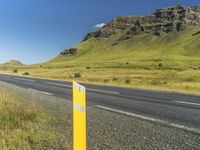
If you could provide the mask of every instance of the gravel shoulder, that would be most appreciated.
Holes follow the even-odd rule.
[[[186,131],[162,125],[156,123],[143,120],[136,118],[123,115],[107,111],[91,106],[87,106],[87,146],[88,150],[149,150],[169,150],[173,149],[182,150],[200,150],[200,135]],[[66,149],[72,149],[72,104],[70,101],[52,96],[47,95],[43,93],[33,90],[21,88],[14,85],[8,84],[0,81],[0,87],[3,86],[11,90],[17,95],[21,96],[28,101],[33,101],[38,104],[43,108],[46,113],[48,113],[56,118],[54,121],[49,124],[49,126],[54,126],[58,130],[56,131],[65,135],[64,140],[59,142],[61,142],[66,145]]]

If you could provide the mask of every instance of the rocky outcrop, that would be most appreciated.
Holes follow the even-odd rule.
[[[76,48],[70,48],[68,49],[67,49],[60,53],[60,56],[71,55],[76,55],[78,53],[78,49]]]
[[[121,17],[117,17],[107,24],[102,28],[95,32],[90,33],[85,37],[83,41],[85,41],[91,38],[100,39],[104,38],[108,38],[116,34],[117,33],[121,33],[121,38],[120,36],[119,40],[125,40],[133,37],[140,34],[147,34],[145,33],[151,34],[157,36],[159,36],[163,34],[176,31],[177,32],[179,32],[185,29],[185,27],[195,25],[200,25],[200,6],[186,7],[180,5],[176,5],[168,8],[160,9],[151,14],[147,16],[135,16]]]

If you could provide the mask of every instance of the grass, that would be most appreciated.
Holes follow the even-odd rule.
[[[119,37],[121,33],[119,33],[108,39],[103,39],[99,40],[91,39],[76,46],[80,50],[77,55],[69,56],[59,56],[45,63],[26,66],[21,66],[17,67],[18,71],[17,75],[21,75],[25,72],[28,72],[32,76],[37,77],[58,79],[67,80],[78,80],[82,82],[128,87],[173,91],[179,92],[200,94],[200,51],[199,34],[192,35],[200,31],[200,26],[192,26],[181,32],[174,32],[166,34],[162,34],[161,36],[154,36],[146,34],[137,36],[128,40],[119,42],[117,45],[113,45]],[[0,66],[0,72],[9,73],[13,73],[13,68],[16,67]],[[80,73],[81,77],[77,78],[74,77],[76,73]]]
[[[42,108],[38,105],[30,101],[28,101],[19,96],[5,88],[1,86],[0,89],[0,145],[0,149],[5,150],[11,149],[16,150],[20,149],[20,150],[43,149],[53,149],[57,148],[57,143],[63,139],[63,135],[61,133],[57,132],[55,128],[48,125],[52,122],[54,118],[50,115],[44,112]],[[60,144],[59,147],[63,147]]]

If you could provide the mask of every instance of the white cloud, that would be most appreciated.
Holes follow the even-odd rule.
[[[105,26],[107,24],[103,23],[98,23],[100,24],[96,24],[94,27],[95,29],[99,29]]]

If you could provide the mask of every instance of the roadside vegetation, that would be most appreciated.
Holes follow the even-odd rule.
[[[200,70],[197,66],[189,67],[178,67],[174,68],[169,66],[165,67],[165,66],[157,68],[157,63],[149,60],[146,66],[141,67],[134,66],[137,62],[137,61],[129,63],[129,66],[125,67],[121,64],[115,65],[118,64],[113,62],[111,63],[107,62],[107,65],[104,61],[103,65],[96,63],[96,66],[92,64],[90,69],[86,69],[87,64],[80,66],[74,64],[73,63],[74,67],[63,66],[59,66],[50,68],[48,65],[44,65],[44,68],[33,67],[21,68],[18,69],[18,73],[13,73],[16,75],[25,75],[24,71],[27,72],[33,77],[38,77],[56,79],[66,80],[70,81],[73,80],[77,80],[88,83],[101,84],[118,86],[134,88],[140,88],[160,90],[174,91],[179,92],[189,93],[193,93],[200,94]],[[6,73],[13,74],[11,70],[7,69],[9,70],[0,71]],[[153,65],[147,66],[150,62]],[[162,64],[168,64],[166,62]],[[114,66],[108,66],[112,64]]]
[[[15,93],[1,86],[0,89],[0,150],[17,150],[46,149],[55,149],[59,147],[64,150],[64,146],[62,144],[58,145],[60,141],[62,141],[64,136],[60,133],[53,127],[49,125],[54,121],[54,117],[44,111],[42,107],[36,103],[27,100],[21,97]]]

